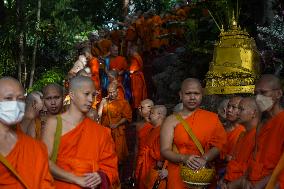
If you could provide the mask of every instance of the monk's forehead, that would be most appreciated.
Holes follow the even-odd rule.
[[[9,95],[7,94],[12,95],[23,95],[24,93],[24,92],[23,88],[19,82],[12,80],[8,80],[9,79],[5,80],[0,80],[0,95],[2,96]]]
[[[231,104],[239,104],[239,103],[242,99],[242,97],[232,97],[229,101],[228,103]]]
[[[240,106],[247,109],[254,109],[256,105],[254,100],[253,100],[249,98],[245,98],[241,100],[239,104],[239,106]]]
[[[202,91],[202,87],[200,83],[197,81],[191,80],[193,81],[188,81],[183,83],[181,89],[183,91],[193,90],[197,90],[201,92]]]

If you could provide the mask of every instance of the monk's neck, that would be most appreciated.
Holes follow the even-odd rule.
[[[237,123],[235,122],[229,122],[226,126],[225,128],[226,132],[230,132],[234,130],[237,125]]]
[[[271,111],[268,112],[270,118],[271,118],[277,115],[284,110],[280,104],[281,103],[276,103],[278,104],[275,104],[273,108],[272,107]]]
[[[183,109],[180,113],[182,117],[188,117],[192,115],[197,111],[198,111],[199,108],[197,108],[193,110],[189,110],[185,108],[183,108]]]
[[[66,112],[65,114],[69,116],[67,117],[71,117],[74,122],[81,122],[86,116],[83,112],[79,111],[76,107],[72,106],[70,106],[70,107]]]
[[[1,122],[0,125],[0,152],[3,156],[7,156],[13,148],[17,141],[17,135],[15,131],[9,126],[3,125]]]
[[[260,118],[257,117],[255,118],[249,122],[244,124],[246,129],[246,132],[248,132],[253,129],[257,127],[261,128],[259,127],[261,127],[261,123]]]

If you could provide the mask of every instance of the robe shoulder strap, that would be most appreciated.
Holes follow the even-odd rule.
[[[57,123],[56,130],[54,138],[53,150],[51,158],[51,161],[55,163],[56,162],[59,148],[61,136],[62,134],[62,119],[60,115],[57,115]]]
[[[184,120],[180,114],[175,114],[176,119],[181,122],[181,123],[188,134],[198,149],[202,155],[204,154],[204,150],[200,142],[193,132],[188,123]]]
[[[13,173],[13,174],[23,186],[27,189],[29,189],[29,188],[22,178],[21,177],[14,168],[1,153],[0,155],[0,161],[7,169]]]

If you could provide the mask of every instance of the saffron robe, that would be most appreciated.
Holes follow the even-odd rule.
[[[142,150],[145,145],[147,138],[147,136],[149,133],[153,128],[153,127],[149,122],[145,122],[143,125],[143,127],[139,130],[137,131],[138,143],[137,145],[138,149],[137,158],[136,162],[139,163],[137,162],[142,162],[142,160],[140,160],[141,156],[139,156],[139,152],[142,151]],[[135,171],[135,175],[137,181],[138,180],[139,168],[141,166],[136,165]]]
[[[152,169],[156,168],[156,166],[157,162],[163,160],[160,153],[160,126],[154,128],[152,128],[148,135],[147,135],[145,140],[145,144],[138,154],[139,160],[137,163],[139,189],[146,189],[145,183],[151,181],[149,180],[153,180],[153,178],[147,178],[147,176],[151,170]]]
[[[112,124],[117,124],[122,118],[126,118],[128,122],[131,122],[132,118],[132,113],[131,108],[129,104],[126,100],[117,99],[107,103],[107,105],[103,107],[102,116],[102,125],[108,127]],[[114,138],[115,148],[119,161],[125,161],[128,155],[128,151],[125,134],[125,124],[121,125],[120,124],[117,128],[111,129],[113,140]]]
[[[116,70],[118,72],[125,71],[129,70],[128,69],[127,61],[126,61],[125,57],[121,56],[115,56],[117,57],[111,58],[110,63],[110,70]],[[122,83],[123,83],[123,75],[119,75],[118,77],[118,81]]]
[[[284,133],[284,110],[273,117],[264,124],[256,136],[256,154],[250,157],[249,166],[248,171],[249,169],[249,180],[255,183],[261,180],[265,177],[272,174],[273,170],[276,166],[284,150],[284,138],[282,133]],[[278,176],[278,182],[283,185],[284,183],[284,171]]]
[[[43,143],[32,138],[26,135],[22,131],[18,130],[17,131],[18,140],[10,153],[5,157],[9,163],[10,163],[27,185],[31,189],[53,189],[55,188],[53,179],[49,171],[48,160],[48,156],[46,147]],[[0,189],[25,189],[18,179],[2,164],[0,162]]]
[[[139,57],[141,56],[137,54],[131,57],[130,71],[134,71],[133,72],[130,76],[131,78],[131,82],[132,100],[132,106],[133,108],[137,108],[140,106],[140,102],[147,98],[147,90],[143,72],[142,73],[143,66],[143,62],[141,57]]]
[[[248,165],[248,160],[252,153],[254,148],[255,142],[255,140],[256,128],[254,128],[249,131],[243,133],[239,138],[232,152],[232,160],[228,162],[224,179],[231,182],[237,180],[242,176],[244,175],[247,169]]]
[[[226,142],[226,133],[218,118],[217,114],[201,109],[197,109],[194,113],[185,119],[191,128],[193,132],[197,138],[200,142],[206,152],[213,147],[217,148],[221,151]],[[201,155],[198,149],[180,122],[175,128],[174,133],[174,137],[173,142],[177,147],[179,153],[182,154]],[[168,167],[168,178],[167,189],[182,189],[187,187],[183,182],[180,176],[180,169],[179,165],[171,162],[169,162]]]
[[[237,141],[238,141],[240,134],[244,132],[245,130],[245,128],[241,125],[237,124],[237,125],[232,131],[228,132],[227,133],[227,142],[224,147],[221,153],[222,160],[223,159],[225,159],[226,155],[228,155],[232,154],[232,150],[233,150],[235,146]]]
[[[113,140],[111,138],[111,134],[109,129],[101,126],[94,121],[89,118],[85,118],[77,127],[65,134],[61,136],[56,165],[61,168],[76,175],[80,176],[86,173],[97,172],[103,172],[108,178],[110,182],[110,185],[114,187],[119,185],[117,157],[115,151]],[[55,180],[56,188],[65,189],[80,189],[81,187],[77,185],[65,182],[60,180]]]

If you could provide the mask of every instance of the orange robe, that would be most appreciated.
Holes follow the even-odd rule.
[[[101,93],[100,78],[99,74],[100,64],[97,58],[95,58],[95,57],[91,59],[88,64],[90,68],[92,76],[93,77],[91,77],[94,83],[94,85],[97,91],[98,95],[97,94],[96,98],[93,103],[92,107],[96,109],[96,105],[100,102],[102,98]]]
[[[132,106],[133,108],[137,108],[140,106],[140,102],[145,99],[147,98],[147,90],[143,72],[142,73],[143,66],[143,62],[141,57],[137,54],[131,57],[130,71],[131,71],[135,72],[130,75],[131,81],[132,100]]]
[[[17,131],[18,140],[10,153],[6,157],[7,160],[14,168],[30,189],[54,189],[55,187],[53,183],[53,179],[49,171],[48,160],[48,156],[46,147],[44,144],[29,137],[22,132],[18,130]],[[0,163],[0,189],[26,189],[22,185],[17,179],[4,165]]]
[[[127,71],[128,69],[127,61],[126,61],[125,57],[121,56],[117,56],[113,58],[111,58],[110,63],[110,70],[115,70],[119,72],[123,71]],[[123,75],[119,75],[118,77],[118,81],[122,83],[123,81]]]
[[[113,140],[111,138],[111,134],[109,129],[101,126],[89,118],[85,118],[77,127],[62,136],[59,147],[57,160],[56,162],[57,166],[63,169],[76,175],[80,176],[86,173],[95,172],[103,172],[108,178],[111,186],[117,186],[119,182],[118,176],[117,165],[117,157],[115,151]],[[78,189],[82,188],[77,185],[57,180],[56,179],[56,188],[65,189]]]
[[[153,178],[148,179],[147,176],[151,169],[157,168],[156,167],[156,165],[158,161],[162,160],[162,158],[160,152],[160,126],[157,127],[152,129],[146,137],[145,141],[145,145],[143,145],[143,148],[139,151],[138,156],[139,161],[137,163],[139,189],[146,189],[145,183],[150,180],[153,180]]]
[[[249,169],[249,180],[255,183],[261,180],[266,176],[271,175],[279,160],[284,150],[284,139],[283,135],[284,131],[284,110],[266,122],[257,134],[256,139],[256,147],[257,151],[256,154],[250,157],[249,166],[248,171]],[[284,185],[284,171],[278,176],[278,181],[280,185]]]
[[[193,114],[185,119],[189,124],[193,132],[200,142],[203,147],[205,152],[209,150],[213,147],[217,147],[220,150],[222,150],[224,145],[226,142],[226,133],[218,118],[217,114],[201,109],[197,109]],[[173,142],[177,147],[180,154],[184,154],[201,155],[198,149],[180,122],[175,128],[174,133],[174,137]],[[187,187],[183,182],[180,176],[180,169],[179,165],[171,162],[169,162],[168,169],[168,178],[167,189],[182,189]]]
[[[228,181],[232,182],[238,179],[245,174],[246,171],[248,166],[248,160],[252,153],[255,144],[255,140],[256,128],[253,128],[253,129],[249,131],[242,134],[241,135],[234,148],[232,153],[232,157],[233,159],[227,164],[226,173],[224,178]]]
[[[147,138],[146,138],[149,133],[152,129],[153,127],[149,122],[145,122],[143,126],[140,130],[137,131],[138,143],[137,145],[138,147],[137,161],[135,162],[142,162],[142,160],[140,160],[139,152],[142,151],[143,148],[146,142]],[[139,171],[139,167],[141,166],[136,165],[135,174],[137,181],[138,179]]]
[[[159,37],[161,33],[162,20],[160,16],[159,15],[155,15],[154,17],[153,15],[151,22],[152,20],[151,25],[152,33],[151,37],[152,35],[151,44],[151,48],[158,48],[156,49],[160,48],[161,44],[161,39],[160,41]]]
[[[236,144],[241,133],[245,131],[245,128],[241,125],[238,124],[234,129],[235,130],[233,130],[229,132],[227,132],[227,142],[224,147],[221,153],[222,160],[223,159],[225,159],[226,155],[230,155]]]
[[[132,118],[132,113],[131,108],[129,104],[126,100],[117,99],[107,103],[107,104],[104,108],[103,106],[102,117],[102,125],[103,125],[109,128],[110,124],[115,124],[119,122],[122,118],[126,118],[128,122],[131,122]],[[125,134],[125,125],[121,125],[114,129],[111,129],[113,138],[115,143],[115,148],[119,161],[125,161],[128,155],[128,151]]]
[[[123,86],[119,81],[117,87],[118,93],[118,97],[116,98],[123,100],[125,100],[125,91]]]

